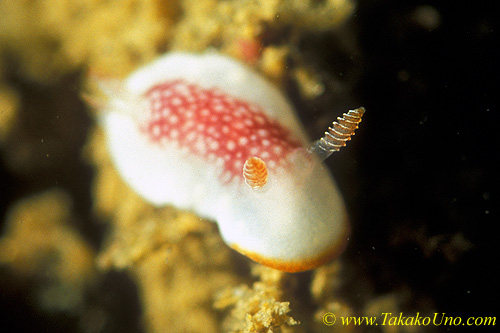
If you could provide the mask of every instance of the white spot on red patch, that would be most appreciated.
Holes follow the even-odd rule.
[[[227,140],[227,148],[229,151],[233,151],[235,149],[236,145],[234,142],[234,141],[229,140],[228,142]]]

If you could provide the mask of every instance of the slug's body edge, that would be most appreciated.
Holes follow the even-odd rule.
[[[343,229],[340,235],[340,241],[333,243],[333,245],[320,253],[315,257],[300,260],[288,260],[266,257],[254,252],[240,248],[237,244],[229,244],[229,246],[238,252],[261,264],[278,270],[290,273],[296,273],[314,269],[327,263],[335,259],[341,255],[347,246],[349,238],[351,232],[348,218],[346,218],[343,224]]]

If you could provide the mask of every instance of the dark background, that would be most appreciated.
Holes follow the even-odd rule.
[[[353,243],[347,254],[350,260],[358,261],[363,272],[376,281],[375,289],[380,292],[396,289],[400,283],[408,284],[416,295],[428,295],[434,300],[438,311],[454,316],[498,316],[498,234],[498,175],[500,118],[497,98],[499,86],[498,13],[488,1],[461,3],[453,1],[361,1],[355,20],[359,34],[359,42],[364,59],[364,71],[357,87],[358,96],[368,110],[359,132],[363,141],[355,155],[356,169],[360,178],[360,190],[350,202],[355,219]],[[430,31],[423,25],[415,22],[415,11],[422,5],[432,5],[439,15],[439,24]],[[460,234],[471,243],[466,250],[453,245],[452,235]],[[431,240],[439,244],[432,249]],[[347,180],[342,186],[350,187]]]

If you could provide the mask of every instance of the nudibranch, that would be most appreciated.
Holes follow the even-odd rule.
[[[259,263],[288,272],[296,272],[312,269],[338,256],[343,250],[349,235],[349,224],[344,202],[329,172],[321,160],[332,151],[332,147],[349,139],[360,120],[341,117],[325,136],[311,146],[292,108],[280,91],[265,79],[238,61],[216,53],[192,54],[179,52],[167,54],[156,61],[136,71],[123,81],[100,81],[100,87],[108,97],[100,107],[99,118],[107,136],[108,150],[117,169],[127,184],[149,202],[157,206],[168,204],[195,212],[202,217],[215,221],[225,242],[231,247]]]

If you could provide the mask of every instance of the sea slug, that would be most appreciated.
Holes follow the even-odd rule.
[[[340,254],[345,247],[349,234],[349,223],[343,200],[330,174],[316,151],[328,148],[325,144],[310,144],[292,108],[279,90],[255,72],[237,61],[214,52],[192,54],[179,52],[167,54],[156,61],[137,70],[123,81],[99,80],[100,87],[107,96],[103,103],[99,103],[99,119],[106,132],[109,152],[118,171],[129,186],[148,201],[157,206],[168,204],[193,211],[203,217],[215,221],[225,242],[231,247],[259,263],[288,272],[304,271],[321,265]],[[354,133],[354,127],[346,132],[348,137]]]

